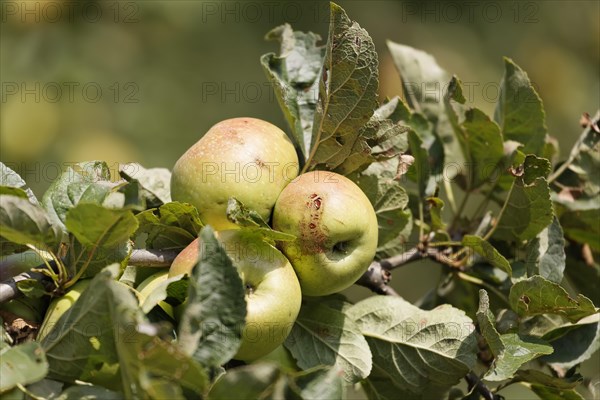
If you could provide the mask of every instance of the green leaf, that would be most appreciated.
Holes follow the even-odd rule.
[[[512,275],[512,269],[508,260],[493,247],[489,242],[478,236],[470,235],[465,235],[462,240],[463,245],[472,249],[478,254],[488,261],[491,265],[504,271],[510,276]]]
[[[583,318],[574,324],[566,324],[546,332],[543,338],[550,341],[554,349],[554,353],[543,358],[542,361],[551,364],[553,367],[567,370],[591,358],[597,352],[600,347],[600,326],[598,314]]]
[[[85,385],[74,385],[69,387],[53,400],[78,400],[85,399],[120,400],[124,400],[123,393],[112,391],[100,386],[90,385]]]
[[[512,377],[522,365],[542,355],[549,354],[553,351],[552,347],[546,343],[538,339],[532,338],[524,338],[515,333],[509,333],[501,335],[497,332],[495,325],[495,319],[489,308],[489,299],[486,291],[482,289],[479,292],[480,301],[477,316],[480,330],[495,358],[492,367],[489,369],[484,378],[489,381],[500,381],[508,379]]]
[[[368,122],[377,106],[378,68],[378,58],[373,42],[368,33],[355,22],[351,21],[341,7],[331,2],[329,36],[319,86],[319,95],[315,111],[310,150],[305,169],[314,169],[318,167],[324,167],[330,170],[344,169],[349,156],[359,148],[367,152],[369,147],[362,135],[363,126]]]
[[[366,337],[373,355],[373,370],[367,379],[365,389],[371,397],[397,399],[418,399],[441,398],[442,394],[455,384],[473,368],[476,362],[477,347],[473,323],[462,311],[447,305],[440,306],[430,311],[422,310],[398,297],[374,296],[361,301],[348,309],[347,313],[350,318],[356,321],[361,331]]]
[[[562,378],[551,376],[546,374],[541,371],[532,369],[520,369],[516,374],[516,379],[520,382],[526,382],[540,385],[551,388],[562,389],[572,389],[582,382],[583,378],[580,374],[576,374],[573,376]]]
[[[580,293],[591,299],[594,304],[600,304],[600,293],[597,282],[600,282],[600,261],[598,256],[594,255],[594,262],[591,263],[583,258],[584,247],[576,246],[570,246],[566,249],[567,253],[566,266],[565,272],[569,282]]]
[[[44,287],[40,281],[35,279],[25,279],[17,282],[16,285],[20,292],[24,294],[27,298],[39,298],[46,295],[46,291]]]
[[[537,178],[532,184],[528,185],[524,183],[523,179],[518,177],[514,180],[510,195],[507,201],[507,205],[498,224],[494,237],[509,240],[528,240],[534,238],[553,221],[553,210],[548,185],[544,178]]]
[[[321,365],[331,366],[336,369],[342,370],[344,379],[349,382],[356,382],[367,377],[371,370],[371,356],[368,344],[355,323],[343,310],[343,304],[331,304],[326,305],[319,302],[304,303],[290,334],[285,341],[286,348],[290,350],[299,367],[305,370]]]
[[[345,399],[345,386],[337,368],[318,368],[293,374],[284,374],[276,364],[260,362],[229,370],[217,380],[208,395],[209,400],[226,400],[233,399],[240,400],[271,399]]]
[[[281,43],[280,54],[276,55],[272,53],[266,54],[261,57],[261,65],[273,87],[280,106],[291,129],[291,138],[305,161],[310,151],[314,116],[318,95],[318,85],[326,47],[316,45],[321,40],[320,36],[311,32],[306,33],[293,30],[287,23],[270,31],[265,37],[270,40],[277,40]]]
[[[459,144],[455,136],[450,119],[446,111],[446,106],[444,102],[444,91],[450,79],[449,74],[439,66],[435,59],[430,54],[414,48],[388,41],[387,46],[402,81],[404,94],[411,109],[431,124],[430,129],[418,130],[412,122],[408,124],[420,135],[430,156],[433,160],[433,164],[441,167],[448,164],[456,163],[463,165],[463,159]],[[441,169],[435,173],[442,173]]]
[[[108,267],[96,276],[79,298],[58,320],[50,332],[40,341],[46,352],[50,368],[50,377],[65,382],[73,382],[79,380],[94,382],[101,370],[117,369],[120,373],[115,375],[114,383],[122,389],[126,398],[133,398],[156,389],[155,384],[159,383],[164,387],[184,387],[199,395],[203,392],[208,383],[205,371],[193,360],[185,355],[175,344],[161,339],[158,335],[163,333],[158,326],[149,324],[137,305],[137,301],[126,285],[114,281],[120,269],[116,264]]]
[[[476,108],[472,108],[465,111],[464,119],[456,133],[462,148],[466,163],[465,167],[469,189],[475,189],[487,183],[490,183],[497,178],[496,172],[499,165],[504,156],[502,135],[498,126],[482,111]]]
[[[28,342],[12,347],[5,345],[0,346],[0,375],[3,379],[0,379],[0,393],[8,390],[18,385],[26,385],[40,380],[44,378],[48,372],[48,365],[44,351],[40,345],[35,342]]]
[[[285,399],[289,398],[289,383],[287,378],[278,368],[276,364],[266,363],[259,363],[236,368],[228,371],[218,379],[212,387],[208,395],[209,400],[228,400],[232,399],[241,400],[250,400],[272,398],[276,399],[278,398]]]
[[[501,83],[499,100],[496,107],[494,117],[496,121],[500,126],[505,140],[513,140],[524,144],[523,152],[527,153],[540,154],[544,147],[547,130],[545,119],[545,112],[541,99],[532,85],[526,73],[510,59],[505,58],[505,73]]]
[[[531,389],[540,399],[545,400],[585,400],[579,393],[572,389],[562,389],[554,388],[535,384],[531,385]]]
[[[91,161],[76,164],[67,168],[67,169],[58,179],[54,181],[50,187],[45,193],[42,199],[42,205],[47,211],[52,222],[64,230],[66,229],[64,225],[68,210],[80,202],[89,202],[101,204],[116,184],[110,182],[110,171],[108,166],[105,162],[97,161]]]
[[[127,241],[129,238],[138,227],[138,223],[131,210],[116,210],[108,209],[96,204],[88,203],[81,203],[70,209],[67,214],[65,224],[67,228],[77,239],[81,243],[86,246],[103,247],[108,248]]]
[[[302,399],[345,399],[345,383],[342,377],[342,371],[334,367],[328,368],[316,368],[311,370],[298,373],[295,377],[295,384],[299,389],[300,395]]]
[[[566,265],[565,242],[563,232],[558,219],[554,217],[553,222],[527,244],[526,253],[526,264],[529,276],[534,275],[539,275],[550,281],[560,284],[563,278],[563,273]]]
[[[406,209],[408,202],[408,196],[405,190],[401,185],[399,181],[395,179],[398,163],[397,159],[390,160],[372,163],[367,169],[359,174],[354,174],[349,177],[361,188],[361,190],[366,194],[374,208],[377,216],[378,224],[378,252],[384,251],[385,245],[399,238],[403,242],[407,241],[412,227],[412,222],[410,210]]]
[[[235,266],[215,237],[211,227],[207,226],[200,232],[201,244],[200,259],[197,266],[193,269],[188,288],[188,301],[180,320],[179,329],[179,346],[186,353],[205,366],[216,367],[230,360],[236,353],[241,342],[242,334],[246,313],[245,291],[243,283]]]
[[[64,383],[53,380],[47,379],[43,379],[32,384],[27,385],[27,390],[35,396],[45,399],[51,399],[53,400],[57,398],[61,392],[64,386]]]
[[[227,212],[227,216],[228,220],[241,226],[242,227],[254,227],[269,228],[269,226],[257,212],[248,208],[238,200],[232,197],[228,199]]]
[[[444,206],[444,201],[437,197],[429,197],[425,200],[428,207],[430,223],[432,231],[444,230],[446,226],[442,218],[442,210]]]
[[[572,211],[581,210],[600,209],[600,203],[600,161],[600,135],[598,125],[598,120],[600,117],[600,111],[592,119],[596,124],[594,126],[591,122],[584,130],[570,152],[568,160],[558,166],[558,169],[552,174],[551,178],[555,178],[560,185],[560,191],[553,194],[553,200],[561,204],[565,207]]]
[[[170,189],[171,172],[165,168],[155,168],[147,169],[136,163],[120,164],[120,175],[129,182],[138,181],[144,192],[144,197],[150,205],[156,207],[171,202]]]
[[[516,283],[510,288],[509,301],[513,310],[517,312],[520,316],[530,316],[548,313],[557,314],[575,322],[582,318],[596,313],[597,311],[592,302],[586,297],[580,294],[575,298],[570,297],[566,290],[559,285],[540,276],[536,275]]]
[[[198,212],[196,208],[190,204],[177,202],[169,202],[155,209],[150,209],[137,214],[136,217],[139,223],[139,227],[136,233],[138,236],[142,234],[148,234],[145,243],[147,248],[151,249],[174,250],[183,249],[197,237],[203,225]]]
[[[275,241],[291,241],[295,239],[295,236],[290,234],[273,230],[256,211],[248,209],[245,205],[233,197],[228,200],[227,210],[226,210],[228,220],[244,228],[246,232],[257,235],[272,244],[275,244]]]
[[[123,209],[109,209],[93,203],[79,203],[68,211],[65,223],[66,227],[76,239],[70,251],[70,269],[73,274],[79,274],[83,277],[89,277],[93,276],[106,266],[115,263],[119,263],[123,269],[132,247],[129,239],[138,227],[138,222],[131,210]]]
[[[38,200],[33,193],[27,186],[26,182],[20,177],[20,175],[0,161],[0,194],[8,194],[29,199],[33,204],[38,204]]]
[[[33,204],[28,200],[20,197],[9,195],[0,195],[0,224],[2,227],[0,235],[7,240],[16,244],[23,245],[30,244],[42,248],[48,247],[53,248],[57,246],[61,239],[61,233],[51,222],[47,214],[40,206]]]
[[[534,183],[536,179],[541,177],[546,178],[551,170],[551,164],[547,159],[538,157],[532,154],[528,154],[530,155],[526,155],[523,165],[524,170],[523,179],[524,183],[527,185]]]
[[[433,56],[423,51],[408,46],[395,43],[391,41],[387,41],[387,46],[396,67],[401,77],[406,99],[410,108],[427,116],[429,120],[437,119],[442,111],[442,87],[450,80],[450,76],[437,63]]]
[[[86,246],[75,240],[69,252],[70,256],[69,270],[73,275],[80,271],[85,267],[85,269],[82,273],[81,278],[93,277],[105,267],[114,263],[118,263],[123,270],[125,268],[133,247],[131,241],[126,241],[107,247],[101,245],[97,246]]]
[[[595,209],[568,211],[560,213],[560,222],[566,237],[578,243],[589,245],[595,252],[600,252],[600,224],[597,222],[600,221],[600,208]]]
[[[429,188],[428,182],[430,181],[430,173],[429,156],[427,150],[424,148],[422,139],[416,132],[411,130],[408,134],[408,138],[409,146],[411,150],[411,154],[415,159],[413,164],[408,168],[407,176],[412,178],[418,184],[420,197],[424,198],[433,192]]]

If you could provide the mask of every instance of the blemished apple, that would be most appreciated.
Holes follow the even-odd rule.
[[[329,171],[313,171],[300,176],[290,183],[282,192],[276,203],[273,213],[273,228],[296,236],[295,241],[281,242],[280,247],[293,266],[300,282],[303,294],[310,296],[321,296],[338,292],[350,286],[367,270],[375,255],[378,239],[378,224],[375,212],[368,198],[356,184],[344,176]]]
[[[283,188],[298,175],[298,158],[293,144],[283,131],[271,123],[256,118],[233,118],[218,123],[209,129],[203,137],[183,154],[173,168],[171,182],[172,200],[190,203],[197,208],[204,223],[209,224],[217,231],[238,228],[226,218],[226,209],[229,197],[234,197],[250,209],[257,211],[265,220],[269,220],[274,204]]]
[[[274,247],[255,236],[249,235],[242,230],[217,231],[215,235],[237,269],[246,288],[247,316],[241,344],[234,358],[243,361],[252,361],[269,353],[282,344],[290,332],[300,310],[302,295],[299,283],[293,268],[284,255]],[[189,274],[197,263],[201,249],[200,239],[196,239],[177,256],[170,267],[169,276],[176,276],[185,273]]]

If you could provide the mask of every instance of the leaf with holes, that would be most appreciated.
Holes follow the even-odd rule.
[[[495,319],[489,308],[489,299],[486,290],[479,290],[479,308],[477,312],[477,316],[480,330],[494,356],[494,363],[487,372],[484,378],[490,381],[500,381],[509,379],[526,363],[543,355],[551,354],[553,350],[549,344],[539,339],[533,338],[526,338],[514,333],[499,334],[495,325]]]
[[[355,22],[351,21],[343,10],[335,4],[331,2],[330,28],[322,72],[319,83],[319,94],[314,119],[310,151],[305,169],[313,169],[322,165],[331,170],[342,169],[350,156],[358,148],[365,150],[369,148],[362,136],[363,127],[368,122],[377,106],[378,68],[378,60],[373,41],[364,29]]]
[[[511,288],[509,298],[512,309],[517,312],[520,316],[530,316],[549,313],[561,315],[573,322],[597,312],[593,303],[586,297],[580,294],[573,298],[561,286],[538,275],[525,279],[514,284]]]

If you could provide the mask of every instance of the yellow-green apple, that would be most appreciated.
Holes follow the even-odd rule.
[[[197,208],[204,223],[209,224],[216,230],[234,229],[238,227],[226,218],[226,209],[229,197],[234,197],[250,209],[257,211],[264,219],[268,220],[276,200],[282,190],[298,173],[298,158],[292,143],[284,132],[274,125],[263,120],[251,118],[233,118],[218,123],[209,129],[203,137],[183,154],[173,168],[171,182],[171,192],[173,200],[190,203]]]
[[[241,344],[234,358],[245,361],[251,361],[270,353],[286,339],[297,317],[301,304],[301,289],[294,271],[287,258],[273,246],[254,236],[247,233],[243,230],[216,231],[216,237],[236,267],[246,288],[247,316]],[[184,273],[191,274],[193,267],[197,264],[202,247],[200,239],[196,239],[177,256],[170,268],[169,276],[176,276]]]
[[[310,296],[323,296],[340,291],[350,286],[367,270],[375,255],[378,238],[378,224],[375,212],[368,198],[356,184],[344,176],[329,171],[314,171],[299,176],[284,189],[277,200],[273,213],[273,228],[296,236],[295,241],[281,242],[280,247],[293,266],[300,282],[303,294]]]

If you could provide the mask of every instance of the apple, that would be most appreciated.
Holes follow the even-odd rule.
[[[238,270],[246,289],[247,316],[241,344],[234,358],[243,361],[252,361],[269,353],[282,344],[290,332],[300,310],[302,296],[300,286],[294,270],[285,256],[274,247],[261,239],[242,230],[216,231],[216,237]],[[199,258],[201,244],[197,238],[177,256],[170,267],[169,276],[175,276],[185,273],[190,274]]]
[[[82,292],[86,289],[91,281],[91,279],[84,279],[78,281],[63,295],[52,300],[48,308],[43,322],[38,333],[37,340],[40,341],[50,332],[64,313],[70,309],[80,296]]]
[[[226,209],[229,197],[235,197],[250,209],[257,211],[265,220],[269,219],[273,207],[282,189],[298,175],[298,159],[294,146],[285,133],[277,127],[263,120],[251,118],[233,118],[218,123],[209,129],[203,137],[183,154],[173,168],[171,180],[171,194],[173,200],[190,203],[197,208],[204,223],[209,224],[217,231],[238,228],[226,218]]]
[[[378,224],[375,212],[368,198],[356,184],[344,176],[329,171],[314,171],[299,176],[284,189],[277,200],[273,213],[273,228],[297,236],[294,241],[280,243],[280,247],[293,266],[299,279],[303,294],[310,296],[321,296],[338,292],[350,286],[367,270],[375,255],[378,239]]]

